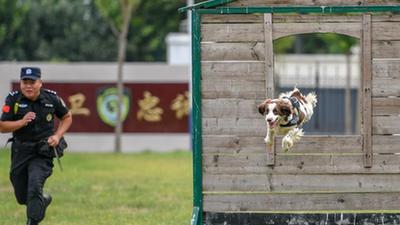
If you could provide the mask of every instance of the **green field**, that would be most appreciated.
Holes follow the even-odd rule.
[[[178,225],[189,224],[192,207],[192,182],[191,153],[187,152],[161,153],[153,153],[147,152],[135,154],[88,154],[68,153],[62,159],[64,172],[60,172],[59,166],[55,162],[53,175],[47,180],[45,191],[51,193],[53,197],[53,202],[48,209],[45,220],[40,225],[138,225]],[[2,150],[0,156],[0,225],[20,225],[25,224],[25,206],[18,205],[14,197],[9,177],[9,150]]]

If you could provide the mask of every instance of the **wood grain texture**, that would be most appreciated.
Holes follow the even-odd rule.
[[[400,176],[393,174],[347,174],[343,175],[337,174],[318,174],[314,175],[304,174],[264,174],[254,175],[206,174],[203,178],[203,191],[208,192],[238,192],[242,191],[249,192],[268,192],[272,193],[277,192],[358,192],[391,192],[393,191],[400,192]]]
[[[266,95],[270,98],[275,98],[274,93],[275,95],[275,89],[274,68],[274,56],[273,37],[273,33],[272,14],[264,14],[264,29],[265,51],[265,63],[264,72],[266,84]],[[269,146],[271,151],[275,149],[271,147],[273,146]]]
[[[255,81],[259,81],[263,82],[265,81],[264,68],[264,62],[260,61],[250,62],[243,62],[237,61],[239,62],[202,62],[202,79],[204,80],[208,79],[233,80]]]
[[[375,97],[400,97],[400,78],[374,78],[372,82],[372,95]]]
[[[372,130],[373,134],[381,135],[400,134],[400,123],[399,116],[374,116],[372,119]]]
[[[205,42],[264,42],[264,32],[263,23],[253,24],[249,24],[240,23],[236,24],[202,24],[201,29],[202,41]]]
[[[229,98],[246,99],[253,99],[258,100],[265,99],[265,82],[261,81],[241,80],[243,79],[236,80],[212,79],[202,80],[202,98],[205,99]]]
[[[400,206],[400,193],[337,193],[321,194],[306,193],[304,194],[248,194],[226,195],[216,195],[208,194],[204,195],[204,211],[224,212],[227,211],[233,212],[260,211],[275,211],[298,210],[300,211],[317,210],[397,210]]]
[[[266,133],[266,128],[265,124],[258,119],[250,118],[203,118],[203,135],[231,135],[250,136],[254,135],[255,136],[259,136]]]
[[[389,41],[391,40],[396,41],[400,40],[399,32],[400,30],[400,22],[398,21],[396,22],[373,22],[372,25],[372,40],[374,41],[385,40]]]
[[[294,145],[293,149],[286,153],[281,151],[281,137],[276,137],[276,150],[279,155],[330,155],[336,155],[356,153],[362,152],[362,137],[357,135],[351,136],[338,136],[334,135],[330,136],[320,135],[307,135]],[[256,136],[223,135],[203,135],[203,154],[244,154],[248,155],[255,154],[262,154],[266,153],[264,139],[265,134],[259,134]],[[400,153],[400,136],[382,135],[374,135],[372,138],[372,143],[375,154],[389,154]]]
[[[371,116],[372,118],[372,54],[371,50],[372,36],[371,32],[372,27],[371,16],[370,14],[363,14],[362,29],[362,38],[361,40],[362,54],[361,58],[362,62],[362,85],[361,89],[362,93],[362,106],[361,133],[363,137],[364,166],[367,167],[371,167],[373,162],[372,135]]]
[[[260,119],[260,122],[264,122],[263,117],[258,111],[257,105],[261,103],[264,100],[257,100],[237,99],[233,98],[231,99],[221,98],[216,99],[203,99],[202,104],[202,114],[204,118],[214,117],[217,118],[253,118]]]
[[[373,98],[372,101],[373,112],[373,116],[399,116],[400,114],[400,98],[396,97],[397,98]]]
[[[242,153],[246,154],[257,153],[265,153],[265,145],[263,136],[249,136],[227,135],[203,135],[203,154],[227,154]]]
[[[374,135],[372,140],[374,152],[376,154],[399,154],[400,152],[400,136],[390,135]]]
[[[232,60],[239,61],[243,61],[247,60],[252,61],[263,61],[265,57],[264,47],[265,49],[264,43],[260,42],[246,43],[237,43],[202,43],[202,61],[227,61]],[[387,59],[400,58],[400,41],[372,41],[372,53],[373,59]]]
[[[356,22],[361,23],[362,19],[361,15],[305,15],[297,14],[299,15],[277,14],[273,14],[273,24],[280,23],[336,23],[341,22],[345,23],[352,22]],[[220,15],[212,14],[202,14],[202,23],[206,24],[213,23],[263,23],[263,14],[224,14]],[[392,14],[390,15],[375,15],[371,18],[373,22],[400,22],[400,16]]]
[[[392,59],[373,60],[373,78],[372,85],[373,83],[373,88],[372,92],[374,97],[400,96],[400,90],[399,86],[400,84],[400,58],[396,58]],[[392,102],[395,100],[391,100]]]
[[[272,21],[272,14],[264,14],[264,18],[265,52],[265,70],[266,92],[266,96],[273,99],[276,98],[275,93],[275,83],[274,60],[274,56],[273,35],[274,31]],[[266,143],[264,144],[266,151],[266,166],[275,166],[276,160],[276,152],[275,147],[277,143],[274,142],[270,143]]]
[[[332,153],[338,154],[349,153],[358,153],[362,152],[362,136],[356,135],[320,135],[308,135],[303,137],[300,141],[295,144],[288,154],[292,153],[311,154],[321,153],[325,154]],[[283,138],[280,136],[276,138],[276,142],[279,143],[276,147],[276,151],[279,153],[283,153],[281,143]]]
[[[400,41],[394,40],[392,41],[373,41],[372,46],[372,55],[374,59],[391,58],[400,58]]]
[[[202,25],[202,41],[205,42],[264,42],[263,26],[262,23],[258,24],[253,23],[251,24],[246,24],[241,23],[237,24],[206,24]],[[309,33],[337,33],[360,38],[361,34],[361,23],[350,23],[338,22],[336,23],[307,23],[303,24],[295,23],[279,23],[273,24],[273,40],[288,36]],[[395,33],[389,25],[388,25],[378,29],[383,31],[380,39],[378,40],[385,40],[395,35]]]
[[[205,42],[201,43],[202,61],[233,61],[231,60],[240,61],[264,61],[265,57],[265,47],[264,43],[259,42],[239,43],[211,43]]]
[[[373,60],[373,79],[379,78],[394,79],[399,78],[400,80],[400,58],[390,58],[392,59],[387,59]]]
[[[204,174],[230,174],[235,175],[244,174],[249,175],[273,173],[274,174],[361,174],[368,173],[391,174],[400,174],[400,156],[391,154],[387,155],[375,154],[372,168],[364,168],[362,153],[358,154],[340,155],[292,155],[276,155],[276,165],[272,168],[266,167],[266,153],[262,154],[233,154],[229,155],[225,154],[204,154],[203,157]]]

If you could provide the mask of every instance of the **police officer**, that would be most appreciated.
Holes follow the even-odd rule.
[[[59,146],[60,140],[63,141],[63,136],[70,126],[72,122],[72,116],[62,99],[53,91],[42,88],[41,72],[40,68],[34,67],[22,67],[20,77],[20,91],[11,92],[7,97],[4,105],[2,109],[2,114],[0,122],[0,132],[4,133],[13,132],[12,144],[10,177],[18,203],[26,205],[27,211],[27,225],[37,225],[44,218],[46,208],[50,204],[52,199],[50,195],[43,193],[43,189],[46,179],[52,174],[53,162],[53,158],[47,154],[42,154],[43,145],[50,150]],[[54,130],[54,116],[58,117],[60,121],[57,130]]]

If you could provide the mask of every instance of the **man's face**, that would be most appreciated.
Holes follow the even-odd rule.
[[[24,79],[20,81],[20,88],[22,92],[23,95],[27,98],[31,100],[36,100],[36,99],[40,94],[40,90],[42,86],[42,82],[40,79],[34,80],[28,79]]]

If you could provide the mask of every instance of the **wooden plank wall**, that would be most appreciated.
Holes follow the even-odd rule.
[[[365,5],[399,5],[399,2],[396,0],[311,0],[313,1],[307,0],[239,0],[234,2],[227,5],[228,6],[272,6],[270,5],[278,6],[317,6],[321,5],[326,6],[339,6],[352,5],[356,6],[361,5],[361,6]]]
[[[400,192],[400,136],[392,135],[400,133],[400,109],[400,16],[372,16],[372,134],[372,144],[374,157],[373,168],[365,168],[363,164],[362,149],[363,138],[359,135],[351,136],[306,136],[288,153],[282,152],[280,145],[282,137],[277,137],[275,149],[277,153],[275,167],[268,167],[265,146],[263,141],[266,131],[263,118],[258,112],[256,106],[266,98],[265,67],[265,52],[263,15],[202,15],[202,36],[202,68],[203,171],[204,210],[216,212],[251,211],[340,210],[387,210],[400,208],[399,196]],[[328,32],[333,31],[361,38],[362,16],[300,16],[273,16],[273,39],[300,32],[299,27],[306,28],[305,32]]]

